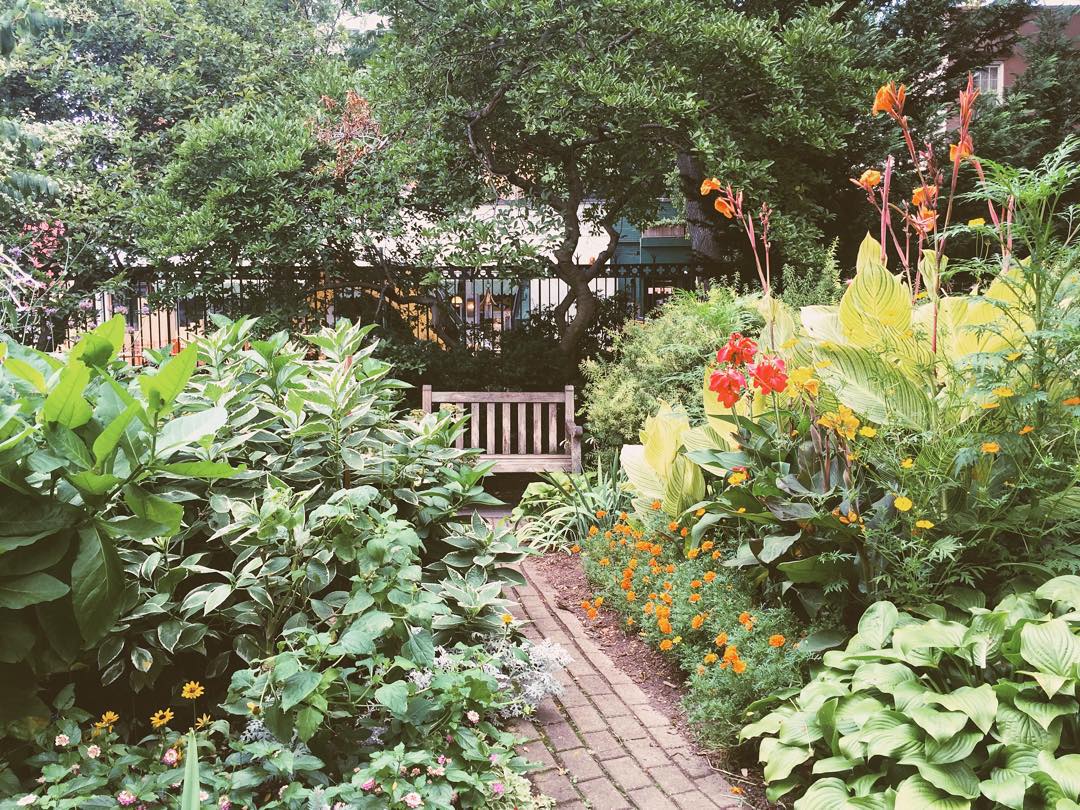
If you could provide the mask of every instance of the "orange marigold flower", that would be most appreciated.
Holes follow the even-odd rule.
[[[664,569],[666,573],[670,574],[675,572],[676,568],[674,564],[668,563],[670,564],[665,565]]]
[[[597,519],[602,519],[607,515],[607,511],[602,509],[595,511],[595,515]]]
[[[710,583],[715,579],[717,575],[715,571],[705,571],[703,578],[706,583]]]
[[[663,639],[659,645],[659,649],[663,651],[670,651],[673,646],[673,642],[669,639]]]
[[[691,619],[691,624],[692,628],[696,630],[701,628],[705,621],[705,617],[701,614],[697,614]]]
[[[603,557],[598,561],[599,565],[603,566],[607,566],[611,563],[608,557]]]
[[[590,608],[586,615],[589,620],[595,620],[598,616],[598,612],[594,609]]]
[[[694,603],[698,602],[701,598],[700,594],[694,593],[696,594],[692,594],[689,598],[689,602]]]
[[[1062,404],[1066,406],[1075,406],[1080,405],[1080,396],[1072,396],[1062,401]]]
[[[772,647],[778,648],[784,646],[786,640],[784,636],[780,634],[773,634],[768,639],[768,644]]]
[[[678,523],[674,521],[670,521],[668,525],[668,530],[671,531],[675,531],[678,527]]]
[[[575,543],[575,544],[571,546],[570,551],[575,554],[580,553],[581,549],[580,545]]]
[[[701,549],[694,548],[687,552],[687,558],[692,559],[696,559],[699,555]]]
[[[626,594],[626,601],[631,602],[636,601],[636,594],[633,590],[629,590]]]
[[[595,607],[599,607],[603,604],[604,598],[603,596],[599,596],[594,599],[593,603]]]
[[[661,594],[661,600],[670,605],[673,601],[671,595],[665,592],[666,593]]]
[[[753,622],[753,618],[748,612],[744,611],[739,615],[738,620],[741,624],[745,624]]]
[[[651,508],[655,511],[659,511],[662,505],[660,500],[654,500],[651,505]]]
[[[685,537],[688,535],[689,531],[688,527],[683,527],[679,532],[681,537]]]
[[[699,588],[702,584],[701,580],[696,579],[691,581],[690,586],[692,588]]]
[[[713,642],[719,647],[726,645],[728,641],[728,634],[725,632],[720,632],[716,637]]]
[[[581,602],[581,606],[582,610],[588,610],[592,607],[591,606],[590,602],[588,600],[584,600]]]
[[[746,664],[743,660],[739,659],[732,662],[732,667],[733,671],[737,674],[742,674],[746,669]]]
[[[981,449],[984,454],[997,454],[1000,450],[1000,445],[996,442],[991,441],[982,443]]]
[[[705,655],[702,662],[706,665],[710,665],[717,662],[718,656],[714,653],[710,652]]]
[[[728,645],[725,650],[724,655],[724,660],[729,661],[733,661],[739,659],[738,651],[736,645]]]
[[[673,629],[668,619],[658,619],[658,628],[662,633],[666,635],[671,633]]]
[[[714,542],[710,540],[711,541],[706,541],[701,544],[701,550],[706,552],[711,550],[714,546]]]
[[[725,217],[729,219],[733,218],[734,214],[734,209],[730,203],[722,197],[717,197],[714,202],[714,209]]]
[[[599,532],[599,528],[595,525],[589,527],[588,533],[590,537],[596,536]]]
[[[1025,435],[1035,430],[1034,426],[1030,425],[1026,425],[1018,431],[1019,435]]]
[[[696,517],[701,517],[705,514],[706,510],[703,508],[699,508],[699,509],[694,512],[696,513],[694,513]]]

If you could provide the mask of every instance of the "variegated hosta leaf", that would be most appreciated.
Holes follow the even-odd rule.
[[[882,360],[878,354],[869,349],[831,345],[824,345],[817,348],[818,360],[828,362],[817,370],[821,378],[835,393],[837,399],[863,418],[881,425],[898,425],[924,431],[935,422],[936,406],[925,389],[916,384],[895,367]]]
[[[867,234],[860,248],[858,267],[856,275],[841,299],[839,307],[839,318],[846,337],[853,344],[865,347],[875,346],[880,339],[882,327],[889,327],[900,333],[907,331],[911,322],[911,290],[892,274],[880,260],[880,244]]]
[[[1014,704],[1016,708],[1036,721],[1044,730],[1048,730],[1052,722],[1058,717],[1075,715],[1079,708],[1076,700],[1066,695],[1054,695],[1051,699],[1039,692],[1022,692],[1014,697]]]
[[[858,635],[873,650],[882,648],[890,637],[897,623],[899,614],[896,608],[891,602],[879,601],[869,606],[863,614],[858,623]]]

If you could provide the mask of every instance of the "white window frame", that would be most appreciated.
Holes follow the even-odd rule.
[[[988,78],[991,72],[996,70],[997,75],[996,88],[994,92],[998,100],[1003,100],[1004,94],[1004,61],[996,61],[988,65],[978,71],[980,74],[985,72]],[[985,94],[987,92],[985,88],[981,88]]]

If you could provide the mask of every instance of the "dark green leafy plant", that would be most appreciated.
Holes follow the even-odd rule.
[[[795,810],[847,808],[892,808],[899,810],[1047,807],[1066,810],[1080,806],[1080,764],[1075,687],[1080,650],[1076,609],[1080,607],[1080,578],[1067,576],[1050,580],[1034,591],[1011,594],[988,611],[983,594],[970,592],[961,606],[929,606],[923,619],[901,612],[890,602],[876,602],[862,615],[857,632],[843,651],[826,652],[823,670],[797,694],[765,698],[756,709],[775,708],[741,731],[744,740],[762,736],[760,752],[771,799],[796,794]]]

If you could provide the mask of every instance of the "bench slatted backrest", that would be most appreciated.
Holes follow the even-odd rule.
[[[436,391],[426,384],[422,389],[422,408],[428,414],[446,405],[454,405],[469,417],[468,436],[469,446],[483,449],[481,459],[495,462],[494,472],[581,471],[580,429],[574,422],[574,389],[572,385],[559,392],[512,392]],[[455,442],[459,449],[465,446],[466,437],[464,433]]]

